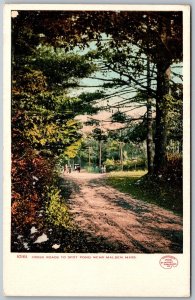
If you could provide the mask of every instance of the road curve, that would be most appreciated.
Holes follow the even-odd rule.
[[[106,239],[109,243],[116,244],[127,252],[132,253],[182,253],[182,218],[165,209],[161,208],[156,205],[147,203],[143,201],[136,199],[109,186],[104,183],[105,174],[93,174],[82,172],[81,173],[73,172],[70,174],[65,174],[64,177],[70,181],[72,181],[80,187],[80,191],[74,191],[70,197],[70,211],[73,217],[74,223],[82,230],[94,237]]]

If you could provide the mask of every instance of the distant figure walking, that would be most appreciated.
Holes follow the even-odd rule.
[[[69,164],[68,169],[68,173],[71,173],[71,166]]]
[[[64,167],[64,173],[68,173],[68,166],[67,163]]]

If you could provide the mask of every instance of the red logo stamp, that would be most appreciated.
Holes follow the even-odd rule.
[[[159,263],[161,267],[165,269],[169,269],[174,268],[178,266],[178,261],[176,257],[169,255],[165,255],[167,256],[163,256],[160,260]]]

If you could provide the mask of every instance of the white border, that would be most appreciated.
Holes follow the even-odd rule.
[[[83,10],[94,11],[98,10],[101,11],[107,10],[109,11],[121,10],[141,11],[177,11],[190,10],[190,6],[188,4],[178,5],[173,5],[169,4],[163,5],[156,5],[152,4],[146,5],[139,4],[135,5],[121,4],[6,4],[7,9],[14,10],[62,10],[66,11],[67,10],[78,11]]]
[[[185,297],[189,296],[190,266],[190,175],[189,171],[190,169],[190,96],[190,7],[186,5],[105,5],[66,4],[62,5],[52,4],[36,4],[32,5],[28,4],[6,4],[4,11],[4,33],[3,37],[4,49],[4,108],[3,112],[4,118],[4,162],[3,166],[4,172],[4,218],[5,222],[4,229],[4,290],[6,295],[14,296],[18,295],[41,296],[135,296]],[[11,147],[10,130],[10,112],[11,70],[10,66],[11,42],[10,36],[11,30],[11,10],[116,10],[159,11],[182,10],[184,15],[184,68],[183,66],[184,79],[184,147],[184,253],[175,255],[179,262],[178,268],[167,271],[159,267],[159,260],[163,254],[136,254],[136,261],[114,261],[91,261],[88,263],[82,260],[63,262],[62,260],[56,261],[47,261],[18,260],[15,253],[10,253],[10,210],[11,188],[10,172],[11,168],[10,151]]]

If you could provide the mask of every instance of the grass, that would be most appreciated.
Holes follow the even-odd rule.
[[[107,175],[106,182],[108,184],[122,192],[126,193],[137,199],[142,200],[146,202],[155,204],[159,206],[167,209],[179,215],[182,215],[183,208],[182,185],[177,184],[170,179],[162,176],[148,176],[146,171],[129,171],[127,172],[112,172]]]

